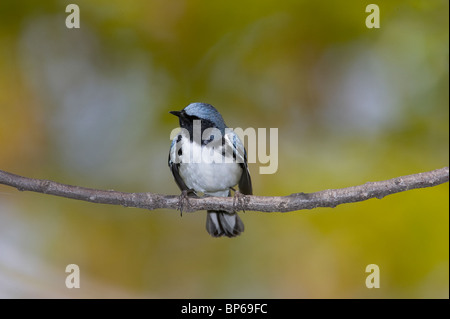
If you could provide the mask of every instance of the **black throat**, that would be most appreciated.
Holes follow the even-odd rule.
[[[189,133],[190,140],[192,143],[194,136],[194,125],[199,125],[200,127],[200,132],[201,144],[204,145],[208,144],[210,142],[215,138],[212,134],[206,141],[202,139],[204,131],[211,128],[216,128],[215,124],[209,120],[201,119],[195,116],[190,116],[186,114],[182,114],[179,118],[180,127],[186,129]],[[198,130],[198,127],[195,127],[196,130]]]

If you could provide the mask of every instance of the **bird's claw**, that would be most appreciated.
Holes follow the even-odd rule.
[[[183,190],[179,197],[178,208],[179,212],[180,210],[180,214],[182,217],[183,210],[185,206],[185,201],[189,207],[190,206],[189,199],[189,197],[194,198],[198,198],[198,196],[194,190],[193,189],[189,189],[187,190]]]
[[[244,194],[237,190],[231,189],[234,191],[233,202],[233,209],[234,211],[238,211],[243,210],[241,211],[245,212],[246,197]]]

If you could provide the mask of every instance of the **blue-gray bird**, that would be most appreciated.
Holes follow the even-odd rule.
[[[244,147],[239,138],[232,130],[228,129],[221,115],[212,105],[204,103],[192,103],[180,111],[171,111],[170,113],[178,117],[181,131],[173,140],[170,149],[168,163],[177,185],[185,193],[192,193],[196,194],[200,192],[207,196],[219,196],[226,197],[231,196],[231,189],[238,184],[240,193],[252,195],[252,185],[247,163],[247,155]],[[244,231],[244,224],[236,212],[230,213],[223,211],[207,210],[206,230],[212,237],[219,237],[223,236],[234,237]]]

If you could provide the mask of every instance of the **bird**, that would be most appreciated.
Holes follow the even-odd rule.
[[[177,185],[185,196],[190,195],[197,196],[201,193],[205,196],[215,196],[230,197],[232,189],[237,196],[234,186],[239,185],[239,193],[246,195],[252,195],[253,191],[247,160],[247,154],[242,142],[232,129],[228,128],[218,110],[208,103],[195,102],[188,105],[180,111],[174,111],[168,112],[178,117],[181,130],[172,140],[169,155],[168,164]],[[217,210],[207,210],[206,230],[213,237],[236,237],[244,231],[244,224],[236,212],[229,212]]]

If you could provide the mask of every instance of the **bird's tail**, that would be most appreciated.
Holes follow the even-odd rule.
[[[220,236],[234,237],[240,235],[244,230],[244,225],[237,213],[230,213],[223,211],[216,211],[208,210],[207,213],[206,228],[209,234],[214,237],[222,237]]]

